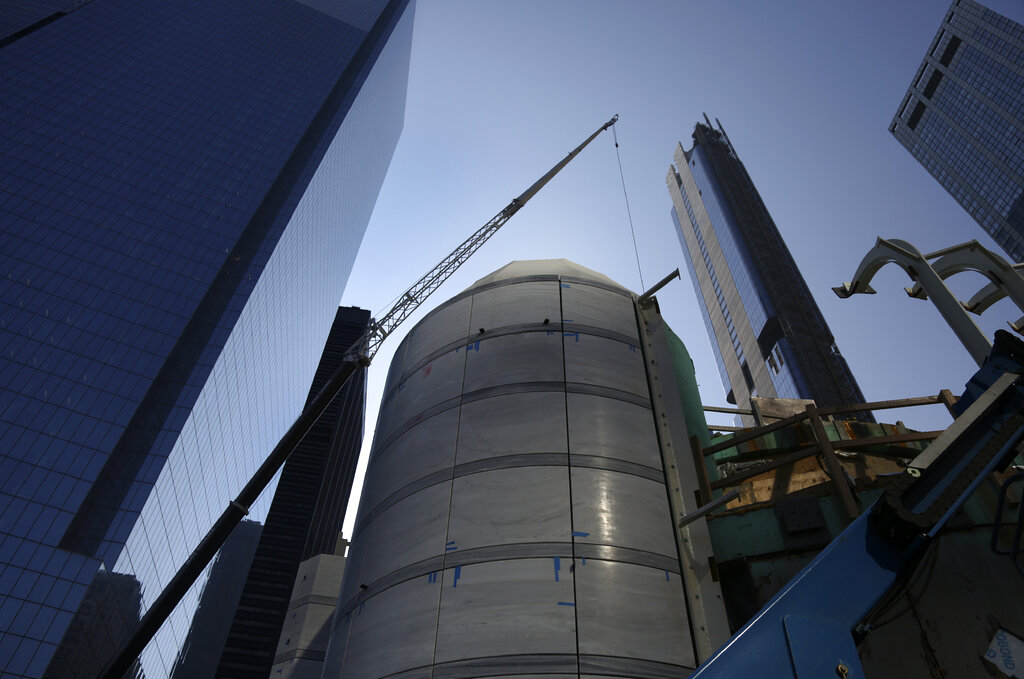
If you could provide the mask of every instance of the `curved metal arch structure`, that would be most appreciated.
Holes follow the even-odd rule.
[[[926,259],[935,260],[931,265],[942,279],[946,279],[953,275],[967,271],[973,271],[984,275],[991,282],[978,292],[967,302],[961,302],[967,311],[979,315],[1004,297],[1008,297],[1024,312],[1024,278],[1020,273],[1024,268],[1024,264],[1012,264],[999,255],[983,247],[975,239],[967,242],[926,255]],[[906,292],[912,297],[920,299],[927,299],[927,294],[918,282]],[[1010,327],[1019,333],[1024,326],[1024,316],[1016,322],[1009,322]]]
[[[925,299],[929,298],[975,361],[980,367],[991,350],[992,344],[968,314],[967,310],[945,284],[944,278],[963,270],[977,270],[981,263],[958,269],[963,263],[954,256],[942,266],[948,271],[944,277],[927,259],[932,257],[958,253],[962,250],[970,252],[968,243],[926,256],[911,244],[903,240],[878,238],[874,247],[865,255],[855,273],[853,280],[833,289],[837,296],[844,299],[858,293],[871,294],[875,292],[869,284],[874,275],[886,264],[894,263],[902,267],[915,283],[914,287],[906,289],[909,295],[916,298]],[[987,253],[993,258],[998,257],[992,253]],[[975,243],[976,248],[983,249]]]

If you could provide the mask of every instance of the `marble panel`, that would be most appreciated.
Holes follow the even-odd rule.
[[[609,330],[637,339],[638,333],[633,301],[630,297],[607,290],[578,283],[574,283],[562,288],[562,315],[565,322],[593,326]],[[567,330],[572,326],[566,325]]]
[[[686,606],[681,578],[678,574],[632,564],[595,560],[587,560],[576,567],[577,615],[580,653],[632,658],[694,667],[693,645],[686,614]]]
[[[561,569],[555,570],[555,559],[518,559],[468,565],[445,570],[442,589],[435,662],[445,662],[469,658],[517,654],[576,654],[573,580],[567,560],[561,560]]]
[[[501,336],[483,340],[473,344],[466,350],[466,370],[464,391],[468,393],[486,387],[517,383],[541,381],[563,381],[562,348],[558,332],[548,332],[540,331]]]
[[[483,472],[457,478],[453,482],[451,517],[447,540],[460,550],[495,545],[535,542],[570,542],[572,529],[570,518],[568,466],[546,466],[542,467],[521,467]]]
[[[586,394],[568,393],[567,399],[569,442],[571,452],[586,455],[595,455],[620,459],[660,469],[662,464],[652,412],[648,408],[616,399]]]
[[[457,464],[497,456],[539,452],[566,452],[566,416],[564,392],[530,392],[491,397],[463,404],[459,428]]]
[[[675,557],[677,553],[665,484],[630,474],[589,468],[572,467],[573,525],[579,542],[620,546]],[[584,537],[578,533],[588,533]]]
[[[566,332],[564,337],[566,382],[597,385],[625,391],[646,398],[650,398],[642,352],[638,346],[614,340],[581,333],[572,333]]]
[[[558,281],[537,281],[507,285],[474,293],[472,313],[471,332],[476,333],[482,328],[488,330],[515,325],[541,323],[546,319],[557,324],[561,316]]]

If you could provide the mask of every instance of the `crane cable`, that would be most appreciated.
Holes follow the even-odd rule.
[[[621,182],[622,182],[623,191],[629,224],[632,237],[640,281],[642,291],[647,289],[644,283],[637,244],[636,236],[629,204],[628,195],[626,188],[619,149],[619,145],[617,137],[616,126],[612,125],[613,136]]]

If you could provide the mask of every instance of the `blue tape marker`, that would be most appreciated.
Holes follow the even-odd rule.
[[[563,602],[559,601],[558,603],[557,601],[557,605],[562,606],[575,606],[575,603],[571,602]]]
[[[586,565],[586,557],[582,557],[582,565]]]
[[[590,533],[586,532],[577,531],[573,531],[572,534],[575,537],[589,537]]]
[[[451,541],[447,543],[446,544],[445,550],[448,551],[453,551],[459,549],[457,548],[459,547],[455,546],[455,541]]]
[[[634,353],[635,353],[637,348],[634,345],[630,344],[629,346],[629,350]]]
[[[565,323],[573,323],[574,321],[570,319],[562,319],[562,322]]]
[[[554,571],[555,581],[558,582],[559,580],[560,558],[556,556],[557,557],[553,557],[554,567]]]
[[[563,332],[563,337],[575,337],[575,341],[578,343],[580,340],[579,333],[577,332]]]
[[[572,287],[568,284],[562,283],[560,283],[560,287],[564,288],[568,288]]]
[[[457,583],[459,578],[461,574],[461,566],[456,566],[455,568],[453,582],[453,588],[457,587]]]
[[[358,610],[357,615],[361,615],[362,612],[364,607],[365,607],[365,602],[361,602]]]
[[[666,581],[670,581],[670,574],[666,569],[665,574]]]

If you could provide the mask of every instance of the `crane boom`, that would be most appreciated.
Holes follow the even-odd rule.
[[[437,265],[410,287],[388,311],[377,321],[372,321],[364,339],[355,346],[364,345],[361,352],[371,360],[385,339],[470,257],[545,185],[595,138],[602,132],[616,123],[619,118],[616,114],[532,185],[512,201],[501,211],[469,237]]]
[[[120,679],[156,633],[235,528],[248,513],[248,509],[274,477],[295,448],[341,390],[353,372],[368,365],[385,339],[531,198],[594,139],[619,120],[616,114],[532,185],[409,288],[378,321],[371,320],[366,331],[349,349],[343,363],[295,421],[237,496],[228,506],[144,614],[135,630],[99,676],[103,679]]]

